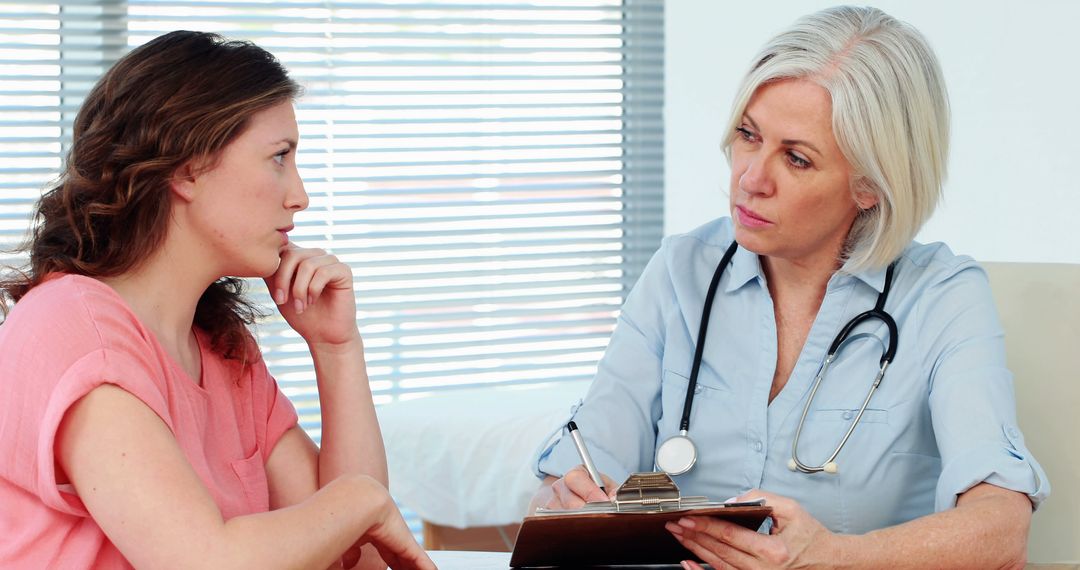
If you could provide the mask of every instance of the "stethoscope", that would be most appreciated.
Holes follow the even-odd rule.
[[[891,287],[894,268],[892,264],[887,269],[883,291],[879,294],[875,307],[856,316],[847,323],[836,336],[829,348],[826,358],[817,375],[798,424],[792,444],[792,457],[788,464],[789,469],[809,474],[821,472],[835,474],[838,470],[835,460],[854,431],[882,380],[889,363],[894,359],[897,348],[898,328],[893,318],[883,309]],[[889,342],[880,360],[880,368],[854,420],[841,440],[827,460],[817,467],[804,464],[798,457],[798,445],[805,421],[813,400],[831,363],[835,360],[837,351],[857,325],[872,319],[879,319],[889,328]],[[699,332],[681,420],[679,433],[665,440],[659,447],[656,454],[656,467],[671,475],[680,475],[689,471],[697,461],[697,449],[688,434],[691,410],[704,349],[706,333],[714,299],[721,277],[738,247],[737,242],[732,242],[715,270],[705,299]]]

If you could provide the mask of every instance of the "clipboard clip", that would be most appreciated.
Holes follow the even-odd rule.
[[[612,502],[617,512],[632,511],[651,511],[676,510],[708,502],[708,498],[701,496],[682,496],[678,487],[668,474],[664,472],[643,472],[641,473],[632,473],[628,478],[617,490],[615,498]]]

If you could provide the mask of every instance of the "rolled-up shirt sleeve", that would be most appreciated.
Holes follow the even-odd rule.
[[[1017,422],[1013,378],[1006,365],[1003,333],[985,272],[973,262],[967,261],[927,292],[918,312],[922,322],[920,339],[930,367],[930,409],[934,431],[942,461],[942,471],[936,487],[935,510],[940,511],[954,507],[957,497],[976,485],[983,482],[1026,494],[1035,508],[1048,496],[1051,487],[1046,474],[1027,448]]]
[[[676,303],[665,258],[665,248],[661,247],[649,263],[625,302],[617,324],[604,355],[598,365],[597,373],[584,400],[572,409],[566,419],[576,421],[597,469],[620,483],[632,472],[652,469],[657,420],[660,414],[660,385],[662,373],[664,314]],[[536,455],[535,472],[540,477],[547,475],[560,476],[582,461],[564,426],[541,446]]]

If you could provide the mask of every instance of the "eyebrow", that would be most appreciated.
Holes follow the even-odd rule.
[[[815,152],[820,156],[824,156],[824,154],[815,146],[809,142],[797,139],[781,139],[781,144],[788,146],[794,146],[799,145],[804,146]],[[744,117],[757,132],[761,130],[749,114],[744,113]]]
[[[275,145],[275,146],[282,143],[288,143],[290,150],[296,149],[298,144],[297,140],[290,138],[286,137],[286,138],[281,139],[270,144]]]

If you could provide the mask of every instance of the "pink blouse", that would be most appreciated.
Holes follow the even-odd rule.
[[[56,275],[32,290],[18,302],[0,328],[0,568],[127,568],[131,567],[94,521],[71,485],[57,485],[54,443],[58,427],[66,411],[85,394],[105,382],[129,391],[157,414],[171,430],[193,468],[215,500],[224,518],[270,510],[265,464],[275,444],[287,430],[297,424],[296,411],[277,386],[261,359],[242,372],[238,363],[211,351],[206,334],[196,330],[202,363],[201,387],[167,354],[114,289],[94,279],[75,275]]]

